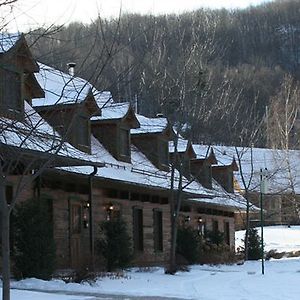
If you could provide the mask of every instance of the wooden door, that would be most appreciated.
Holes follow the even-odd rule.
[[[70,245],[71,263],[71,267],[75,269],[79,269],[81,266],[82,255],[81,246],[82,223],[82,207],[80,203],[72,203],[70,206]]]

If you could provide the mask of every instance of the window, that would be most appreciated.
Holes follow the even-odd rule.
[[[86,117],[80,116],[77,118],[76,133],[76,143],[79,145],[89,145],[89,131],[88,120]]]
[[[225,221],[224,224],[224,240],[227,245],[230,245],[230,227],[229,222]]]
[[[135,201],[139,201],[140,199],[140,194],[136,193],[131,193],[130,198],[130,200]]]
[[[127,191],[120,191],[120,199],[129,199],[129,192]]]
[[[159,162],[164,165],[168,165],[169,161],[168,143],[167,141],[163,140],[159,140],[158,143],[158,148]]]
[[[107,197],[110,198],[118,198],[118,191],[115,189],[108,189],[106,192]]]
[[[153,213],[153,228],[154,246],[154,251],[163,251],[163,224],[162,211],[158,210],[154,210]]]
[[[120,129],[120,154],[126,156],[130,156],[130,153],[129,148],[130,150],[129,141],[129,131],[125,129]]]
[[[11,203],[13,199],[13,186],[11,185],[6,185],[5,189],[6,197],[7,204],[11,204]]]
[[[136,208],[133,208],[133,240],[134,250],[137,251],[143,251],[144,247],[143,242],[144,237],[143,234],[143,213],[142,209],[138,208],[134,207]]]
[[[22,108],[23,103],[21,89],[22,91],[22,74],[12,71],[7,70],[2,68],[0,68],[0,106],[3,110],[7,111],[11,110],[19,112],[23,109]]]

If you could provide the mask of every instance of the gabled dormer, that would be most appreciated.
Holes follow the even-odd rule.
[[[215,165],[212,167],[212,171],[213,177],[227,192],[232,193],[234,192],[234,171],[238,171],[238,167],[236,163],[235,158],[234,157],[231,163],[232,164],[224,165]]]
[[[90,118],[94,115],[100,115],[100,110],[94,98],[92,91],[92,86],[86,81],[80,78],[65,73],[40,63],[40,72],[35,76],[38,82],[45,92],[45,96],[43,98],[33,99],[32,104],[35,108],[62,136],[67,141],[77,148],[90,154],[91,144],[90,146],[91,137]]]
[[[170,161],[175,163],[177,169],[182,171],[182,173],[185,177],[189,179],[191,174],[191,166],[190,161],[196,158],[196,154],[190,141],[180,138],[176,141],[170,141],[169,143],[169,147]],[[175,153],[177,153],[177,159],[175,159]],[[176,148],[175,150],[175,146],[176,144]]]
[[[162,170],[169,171],[169,147],[168,143],[174,137],[174,132],[167,119],[163,117],[151,118],[145,117],[140,115],[136,115],[140,124],[140,128],[135,129],[131,130],[131,135],[132,141],[156,167]]]
[[[24,118],[24,99],[31,101],[32,97],[43,96],[43,92],[37,82],[33,80],[34,76],[33,73],[39,71],[39,67],[33,58],[23,34],[0,34],[0,115],[6,117],[20,120]]]
[[[196,158],[191,160],[190,162],[191,168],[191,174],[205,187],[211,189],[212,187],[212,165],[217,164],[217,162],[213,149],[210,147],[205,147],[207,148],[202,150],[204,151],[198,151],[197,154],[198,154]]]
[[[137,128],[140,126],[139,122],[130,103],[107,103],[106,106],[102,107],[100,116],[94,116],[91,118],[92,126],[92,133],[105,147],[116,159],[121,161],[130,162],[131,160],[131,147],[130,149],[131,141],[130,130]]]

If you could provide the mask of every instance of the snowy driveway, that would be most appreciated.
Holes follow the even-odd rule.
[[[25,290],[11,289],[11,296],[12,300],[35,300],[39,299],[48,300],[187,300],[182,298],[175,298],[152,296],[149,297],[145,296],[140,297],[140,296],[113,295],[104,294],[88,293],[76,293],[68,292],[64,293],[50,292],[43,292],[36,290]]]

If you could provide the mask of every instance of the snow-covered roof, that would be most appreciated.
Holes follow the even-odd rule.
[[[37,151],[44,153],[55,154],[59,156],[81,160],[94,164],[100,165],[101,160],[96,160],[91,156],[75,148],[67,142],[62,142],[61,136],[25,101],[24,104],[25,118],[23,122],[9,119],[4,117],[0,118],[0,143],[5,145],[22,149]]]
[[[183,139],[179,138],[181,139],[178,139],[177,144],[177,152],[180,153],[186,152],[188,150],[189,142],[188,140]],[[174,141],[169,141],[169,151],[170,153],[174,153],[175,152],[175,148]]]
[[[199,144],[193,144],[193,148],[196,154],[196,158],[199,159],[203,159],[208,157],[212,148],[212,146],[205,145]]]
[[[32,100],[33,107],[45,106],[49,106],[59,104],[71,104],[80,103],[84,101],[92,89],[91,84],[87,81],[81,78],[72,76],[68,74],[38,62],[40,69],[39,73],[35,74],[37,80],[39,84],[45,93],[45,98],[37,98]]]
[[[99,91],[94,87],[93,86],[92,91],[93,95],[97,104],[100,109],[105,106],[109,106],[109,105],[114,103],[114,101],[112,95],[110,91]]]
[[[101,115],[99,116],[95,116],[90,119],[93,121],[114,120],[115,120],[124,118],[129,111],[130,107],[130,103],[126,102],[122,102],[124,103],[115,103],[104,106],[101,110]]]
[[[190,198],[187,200],[194,201],[199,203],[203,203],[215,206],[220,206],[229,208],[237,211],[242,210],[246,210],[247,204],[245,198],[241,196],[242,195],[235,193],[237,194],[230,194],[212,198]],[[249,208],[252,210],[257,210],[259,209],[255,206],[253,205]]]
[[[143,186],[156,189],[169,189],[171,182],[171,176],[170,172],[162,171],[156,168],[138,148],[131,144],[131,162],[124,162],[116,160],[95,137],[91,136],[91,150],[93,159],[97,160],[104,161],[106,167],[99,168],[96,177],[118,181],[130,184]],[[200,183],[193,181],[186,187],[185,192],[186,192],[198,195],[204,195],[208,197],[212,197],[222,195],[222,192],[204,188]],[[69,167],[59,168],[65,171],[75,173],[87,175],[91,173],[92,168],[87,166],[83,166],[81,167]],[[190,182],[186,179],[182,179],[184,185]],[[176,177],[178,181],[179,176],[178,171]],[[178,185],[178,182],[174,184]]]
[[[140,124],[140,128],[134,129],[131,130],[131,134],[135,134],[156,133],[161,133],[167,128],[168,124],[168,123],[167,119],[163,117],[151,118],[136,114],[137,118]]]
[[[0,53],[4,53],[10,50],[17,42],[21,37],[21,34],[19,33],[0,33]]]
[[[239,168],[239,157],[241,162],[241,167],[239,171],[234,172],[235,177],[241,188],[243,190],[242,173],[248,186],[249,184],[249,190],[259,191],[260,183],[260,169],[264,169],[267,168],[267,172],[269,179],[269,193],[281,193],[293,191],[300,195],[300,180],[299,176],[300,172],[300,150],[284,150],[261,148],[239,147],[226,146],[212,146],[219,165],[227,165],[231,164],[234,157]],[[193,147],[197,150],[197,145]]]

